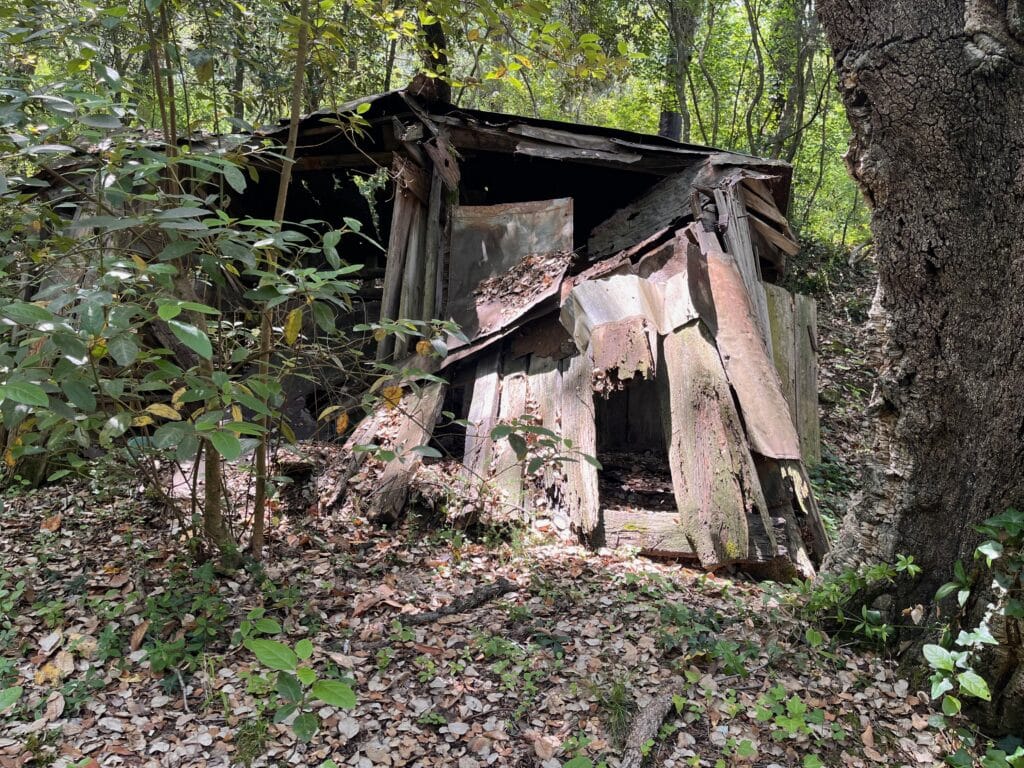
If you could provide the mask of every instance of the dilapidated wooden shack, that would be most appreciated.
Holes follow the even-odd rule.
[[[814,302],[775,285],[799,247],[786,221],[791,169],[786,164],[629,132],[463,109],[405,90],[368,98],[341,111],[360,111],[359,131],[333,113],[315,113],[302,121],[288,218],[360,216],[368,206],[351,176],[384,165],[391,179],[376,208],[387,252],[348,257],[365,264],[360,292],[367,320],[450,318],[463,333],[446,339],[447,356],[416,355],[416,339],[389,335],[377,341],[376,358],[436,373],[443,381],[404,381],[400,403],[389,397],[353,428],[332,487],[320,504],[353,502],[374,519],[395,520],[432,466],[449,487],[475,488],[515,517],[544,512],[590,545],[633,546],[648,553],[692,559],[708,569],[734,563],[768,574],[812,574],[828,546],[805,468],[819,459]],[[257,209],[276,179],[265,173],[238,204]],[[373,444],[399,457],[381,462],[366,447]]]

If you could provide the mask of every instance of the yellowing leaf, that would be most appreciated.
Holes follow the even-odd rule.
[[[349,424],[349,418],[348,414],[343,412],[336,418],[335,425],[336,434],[343,434]]]
[[[52,684],[58,682],[60,678],[60,671],[53,663],[48,663],[34,673],[34,681],[36,685],[43,685],[48,683]]]
[[[141,427],[148,426],[154,423],[154,419],[149,414],[141,414],[132,418],[132,427]]]
[[[290,311],[287,317],[284,329],[284,339],[286,343],[290,345],[294,344],[297,340],[302,327],[303,309],[300,307]]]
[[[427,356],[432,352],[432,347],[429,341],[425,340],[420,340],[416,345],[416,354],[422,356]]]
[[[4,453],[4,462],[8,468],[12,468],[16,465],[16,461],[11,450],[7,448]]]
[[[396,408],[401,401],[403,392],[402,387],[394,385],[385,387],[382,392],[385,407],[389,410]]]
[[[242,411],[239,405],[233,404],[231,407],[231,412],[233,421],[238,422],[243,422],[243,416]]]
[[[105,342],[99,339],[92,347],[90,351],[91,356],[95,359],[100,359],[107,354],[107,346]]]
[[[383,341],[386,336],[386,330],[379,328],[373,331],[373,339],[378,342]]]
[[[182,397],[184,396],[187,391],[187,387],[181,387],[174,392],[171,399],[172,405],[176,407],[180,407]]]
[[[317,417],[318,421],[325,420],[329,416],[334,413],[344,408],[344,406],[336,404],[327,407],[323,409]]]
[[[182,418],[175,408],[162,403],[154,403],[145,408],[146,412],[158,417],[176,421]]]

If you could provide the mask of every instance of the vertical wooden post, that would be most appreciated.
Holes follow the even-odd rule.
[[[575,450],[596,458],[597,450],[595,412],[592,386],[593,366],[589,351],[585,351],[566,359],[561,363],[560,424],[562,437],[571,440]],[[571,524],[582,538],[590,539],[600,526],[600,513],[597,468],[587,461],[580,459],[564,465],[563,505],[569,515]]]

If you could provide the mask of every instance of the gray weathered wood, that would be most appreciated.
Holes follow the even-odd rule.
[[[422,461],[422,457],[412,450],[429,442],[442,406],[446,384],[435,382],[425,386],[415,395],[410,393],[403,397],[398,409],[402,412],[402,417],[390,442],[391,448],[399,457],[387,463],[376,482],[373,494],[369,501],[368,518],[380,522],[393,522],[399,519],[407,499],[411,480]]]
[[[409,163],[396,156],[394,169],[395,177],[395,194],[381,302],[381,320],[394,320],[398,317],[402,280],[405,270],[405,255],[414,213],[419,207],[419,202],[404,185],[403,181],[409,171]],[[377,360],[383,360],[390,356],[394,348],[394,337],[388,334],[377,345]]]
[[[794,424],[798,424],[795,374],[796,358],[794,320],[793,294],[779,286],[765,283],[766,296],[772,340],[773,360],[780,379],[781,388],[790,410],[790,414]]]
[[[561,376],[557,360],[549,357],[530,355],[527,374],[527,411],[532,414],[536,424],[559,434],[560,400],[555,395],[560,390]],[[554,491],[560,472],[558,467],[545,467],[536,478],[527,478],[528,483],[544,489],[545,503]]]
[[[591,259],[607,256],[634,245],[655,233],[691,215],[689,202],[696,178],[701,170],[699,166],[694,166],[662,180],[647,193],[632,203],[619,210],[592,230],[588,243],[588,254]]]
[[[800,247],[798,243],[784,235],[768,223],[761,220],[758,216],[751,214],[749,218],[750,222],[762,236],[763,236],[775,247],[787,255],[793,256],[799,253]]]
[[[820,429],[818,402],[818,384],[816,304],[812,298],[798,294],[795,298],[795,378],[796,422],[805,464],[811,466],[821,462]]]
[[[560,407],[560,433],[563,438],[571,440],[575,451],[596,458],[597,451],[595,413],[592,386],[593,365],[588,353],[584,352],[563,360],[560,365],[561,376]],[[589,540],[599,526],[599,502],[597,469],[587,461],[580,459],[563,465],[562,506],[568,515],[574,530],[582,537]]]
[[[425,260],[422,287],[423,295],[418,320],[430,320],[436,318],[437,294],[437,286],[440,282],[438,273],[442,268],[441,253],[444,221],[443,200],[444,185],[442,174],[435,168],[432,178],[427,214],[425,240]]]
[[[743,450],[745,443],[742,427],[718,353],[704,326],[698,321],[664,337],[662,374],[659,378],[663,427],[680,525],[703,567],[713,568],[748,558],[750,547],[747,522],[748,506],[740,479],[748,470],[749,459]]]
[[[677,512],[633,511],[606,509],[602,513],[605,545],[611,548],[635,547],[641,554],[650,556],[673,557],[692,559],[697,559]]]
[[[509,505],[508,513],[516,513],[522,509],[524,488],[523,483],[524,467],[522,461],[516,454],[510,442],[503,438],[493,442],[491,459],[489,465],[489,479],[492,485],[501,495],[505,503]],[[509,423],[520,419],[526,411],[528,388],[526,370],[527,361],[523,359],[505,361],[501,377],[498,416],[498,423]]]
[[[770,325],[768,319],[766,303],[759,263],[753,248],[749,228],[750,224],[741,190],[737,185],[726,189],[716,189],[714,194],[718,208],[720,225],[724,230],[724,237],[727,251],[734,259],[742,277],[765,349],[771,352]]]
[[[421,205],[417,205],[413,212],[406,251],[404,268],[400,292],[400,299],[397,319],[419,319],[423,297],[424,269],[427,222],[426,209]],[[402,360],[408,352],[408,338],[398,337],[395,341],[395,359]]]
[[[492,445],[490,433],[497,421],[498,407],[500,396],[500,378],[499,374],[500,354],[497,350],[492,350],[478,359],[470,405],[467,417],[469,424],[467,428],[463,463],[472,479],[479,481],[487,479]]]

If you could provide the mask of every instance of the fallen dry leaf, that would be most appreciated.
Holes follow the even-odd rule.
[[[130,641],[130,648],[132,652],[139,650],[146,634],[151,624],[150,620],[145,620],[136,627],[131,636]]]
[[[62,521],[62,517],[60,513],[44,518],[40,525],[40,531],[51,532],[55,532],[61,527]]]

